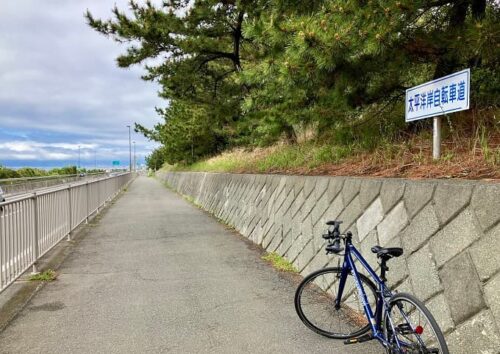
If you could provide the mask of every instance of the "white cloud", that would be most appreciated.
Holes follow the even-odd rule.
[[[98,145],[96,144],[80,144],[60,143],[51,143],[49,144],[44,144],[44,146],[56,148],[68,149],[69,150],[88,149],[94,149],[98,147]]]
[[[99,146],[96,144],[59,143],[48,143],[32,141],[9,141],[11,142],[0,143],[0,149],[5,149],[17,152],[36,151],[41,148],[56,148],[68,150],[75,150],[94,149]]]
[[[11,157],[16,160],[33,160],[38,158],[39,156],[36,154],[12,154]]]
[[[13,141],[15,142],[9,142],[1,144],[0,145],[0,149],[4,149],[9,150],[13,152],[21,152],[34,151],[34,150],[33,146],[28,143],[22,142],[17,142]]]
[[[41,155],[42,155],[42,157],[48,160],[67,160],[72,158],[74,156],[70,154],[69,154],[54,152],[49,152],[43,151]]]

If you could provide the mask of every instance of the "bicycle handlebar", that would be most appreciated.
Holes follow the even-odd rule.
[[[341,235],[340,234],[338,231],[335,231],[331,232],[329,230],[327,234],[323,234],[322,237],[327,240],[333,240],[337,238],[340,238]]]
[[[328,233],[321,236],[328,241],[328,245],[326,246],[326,250],[327,254],[333,253],[337,254],[343,251],[345,248],[341,246],[341,239],[346,239],[346,237],[351,237],[352,233],[348,232],[349,235],[345,234],[345,235],[340,234],[339,228],[342,221],[328,221],[327,225],[333,226],[333,230],[328,230]]]

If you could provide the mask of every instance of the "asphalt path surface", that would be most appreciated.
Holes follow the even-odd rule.
[[[151,178],[139,177],[105,214],[102,219],[78,245],[60,268],[57,280],[46,285],[0,335],[0,353],[314,353],[384,353],[383,349],[374,342],[345,346],[342,342],[321,337],[305,327],[294,312],[293,297],[299,277],[277,272],[262,260],[259,249]]]

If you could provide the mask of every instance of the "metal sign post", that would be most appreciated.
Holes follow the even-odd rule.
[[[441,117],[434,117],[433,120],[433,159],[436,160],[440,158],[441,150]]]
[[[406,90],[405,109],[405,118],[406,122],[410,122],[433,117],[433,159],[439,159],[441,150],[441,117],[438,116],[450,113],[469,109],[470,101],[470,69],[466,69],[459,72],[428,82]]]

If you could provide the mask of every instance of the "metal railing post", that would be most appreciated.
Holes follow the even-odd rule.
[[[90,194],[89,187],[89,182],[87,182],[86,185],[86,210],[87,208],[85,223],[88,224],[89,214],[90,214],[89,209],[89,192]]]
[[[38,273],[37,266],[37,262],[39,255],[39,222],[38,197],[36,193],[36,191],[33,195],[34,215],[34,230],[32,244],[33,242],[33,258],[34,260],[32,269],[32,273],[34,274]]]
[[[101,198],[101,192],[100,194],[101,187],[101,183],[99,182],[97,182],[97,209],[96,214],[99,214],[99,210]]]
[[[6,262],[7,257],[6,256],[6,249],[7,243],[6,234],[5,237],[5,241],[2,240],[4,240],[3,231],[4,211],[4,207],[0,207],[0,289],[2,289],[4,285],[4,278],[6,283],[8,282]],[[5,277],[4,275],[2,269],[4,266],[5,268]]]
[[[71,241],[72,223],[72,203],[71,188],[71,184],[69,184],[68,187],[68,216],[69,228],[67,237],[67,241]]]

